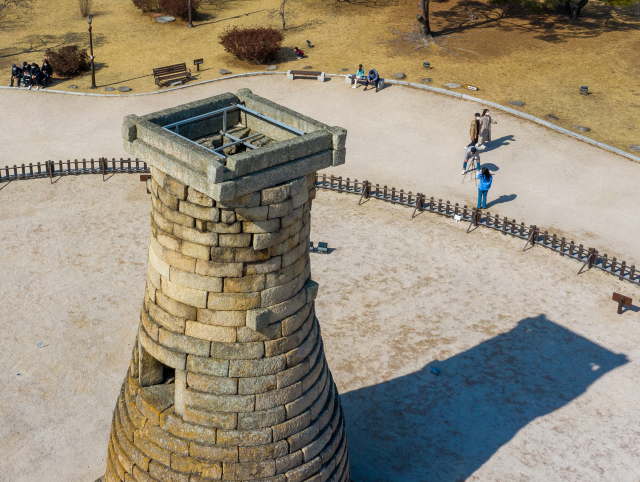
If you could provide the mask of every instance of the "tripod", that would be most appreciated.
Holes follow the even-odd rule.
[[[463,183],[465,182],[467,174],[470,174],[472,179],[475,180],[476,186],[478,182],[477,179],[477,174],[478,167],[475,158],[471,158],[467,163],[467,168],[464,175],[462,182]]]

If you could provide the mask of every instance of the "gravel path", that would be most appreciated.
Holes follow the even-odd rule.
[[[471,119],[482,106],[432,93],[399,86],[391,86],[378,93],[349,88],[340,77],[324,83],[304,79],[291,82],[278,76],[233,79],[157,95],[126,98],[98,98],[62,95],[40,95],[36,92],[2,91],[2,110],[8,114],[0,117],[0,129],[3,147],[0,153],[0,165],[68,158],[128,157],[121,144],[120,126],[123,116],[130,113],[143,114],[203,97],[247,87],[256,93],[331,125],[339,125],[348,129],[347,164],[326,173],[376,182],[471,206],[477,202],[477,190],[472,180],[462,184],[461,167]],[[634,208],[640,200],[640,164],[509,115],[492,112],[498,124],[493,126],[493,141],[481,155],[482,161],[496,173],[489,197],[489,210],[527,224],[534,224],[631,263],[640,264],[640,212]],[[14,186],[8,186],[0,195],[9,196]]]

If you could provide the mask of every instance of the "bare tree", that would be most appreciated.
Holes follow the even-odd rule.
[[[421,34],[423,37],[427,37],[431,36],[430,22],[429,15],[429,10],[430,0],[421,0],[418,4],[421,13],[416,15],[417,20],[420,24]]]
[[[269,18],[275,18],[280,20],[282,24],[282,30],[286,30],[286,22],[292,19],[297,17],[297,14],[293,11],[289,9],[290,5],[295,0],[280,0],[279,8],[270,11]]]
[[[33,2],[33,0],[0,0],[0,17],[7,13],[11,8],[15,8],[21,11],[24,11],[28,10]]]
[[[91,12],[92,0],[78,0],[78,4],[80,11],[82,17],[85,18],[89,16]]]

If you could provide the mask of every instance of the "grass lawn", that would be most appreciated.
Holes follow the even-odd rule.
[[[377,68],[383,78],[402,71],[410,83],[431,77],[431,85],[440,87],[449,82],[478,86],[479,90],[471,95],[506,105],[510,101],[524,101],[522,110],[542,118],[549,114],[558,117],[557,125],[574,130],[574,125],[590,127],[589,137],[628,151],[630,144],[640,144],[640,64],[637,56],[640,49],[640,20],[631,9],[612,8],[593,0],[583,9],[583,18],[576,23],[555,14],[538,17],[507,13],[499,7],[472,0],[432,1],[432,26],[437,32],[438,46],[418,48],[405,35],[415,28],[416,1],[403,0],[384,6],[371,6],[326,0],[297,0],[291,5],[297,14],[285,32],[284,48],[277,63],[280,70],[309,66],[331,73],[340,73],[344,67],[354,74],[358,63]],[[93,8],[94,52],[97,64],[96,81],[102,93],[107,86],[129,85],[134,93],[156,91],[151,68],[185,62],[194,70],[193,82],[220,77],[219,70],[225,68],[235,73],[263,70],[265,66],[241,62],[224,52],[218,42],[219,34],[232,25],[279,25],[268,13],[278,5],[278,0],[228,0],[203,2],[195,28],[188,29],[183,21],[160,25],[150,14],[140,13],[129,0],[95,0]],[[0,23],[0,71],[5,72],[7,84],[12,63],[41,62],[45,50],[70,44],[88,47],[87,23],[80,15],[76,0],[36,1],[30,13],[9,13]],[[56,81],[55,89],[67,89],[74,83],[80,91],[89,91],[90,75],[86,74],[76,78]],[[296,62],[291,49],[296,46],[302,48],[309,57]],[[203,71],[196,73],[192,63],[195,58],[204,58]],[[579,94],[580,85],[588,85],[592,94],[586,97]],[[421,66],[423,61],[430,61],[433,68],[428,70]],[[429,106],[425,105],[424,115],[429,116]],[[307,49],[306,39],[315,47]],[[473,22],[471,12],[478,18]]]

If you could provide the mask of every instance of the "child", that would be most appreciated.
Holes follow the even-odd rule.
[[[304,52],[299,49],[297,48],[299,47],[294,47],[294,52],[295,52],[297,56],[297,60],[299,60],[303,58],[305,54],[304,53]]]

